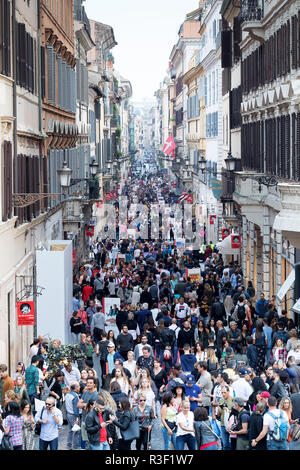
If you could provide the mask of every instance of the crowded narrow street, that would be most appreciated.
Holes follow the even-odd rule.
[[[0,450],[6,451],[50,451],[85,453],[97,451],[95,463],[141,468],[146,464],[201,465],[202,450],[223,457],[222,451],[246,451],[255,458],[255,451],[300,451],[300,0],[113,0],[107,3],[102,0],[0,0]]]

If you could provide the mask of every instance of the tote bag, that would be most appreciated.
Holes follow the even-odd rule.
[[[140,431],[139,424],[137,420],[134,420],[130,422],[129,427],[125,430],[121,430],[121,433],[124,440],[127,441],[136,439],[140,437]]]

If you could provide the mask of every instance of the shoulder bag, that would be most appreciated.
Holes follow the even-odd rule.
[[[11,435],[9,434],[3,434],[2,441],[1,440],[0,450],[4,450],[6,451],[10,450],[14,450],[13,447],[11,440]]]
[[[41,423],[37,422],[35,428],[35,435],[39,436],[41,432]],[[45,407],[43,407],[42,410],[40,418],[42,421],[42,416],[45,409]]]
[[[202,425],[203,424],[213,433],[216,438],[218,444],[218,448],[220,448],[217,450],[221,450],[220,436],[215,432],[213,430],[205,421],[202,421]]]
[[[131,421],[127,429],[125,430],[121,430],[121,434],[124,440],[125,441],[129,441],[137,439],[140,437],[140,429],[138,419],[137,421],[136,419]]]

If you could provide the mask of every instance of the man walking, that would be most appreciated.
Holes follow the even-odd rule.
[[[58,450],[58,429],[62,426],[63,422],[63,418],[62,413],[59,409],[55,407],[55,399],[52,397],[48,397],[46,400],[45,406],[36,414],[35,419],[36,423],[41,423],[41,430],[39,442],[39,450],[47,450],[50,445],[50,450]]]
[[[34,406],[34,400],[35,398],[39,398],[40,393],[39,386],[39,372],[37,366],[39,362],[39,360],[38,356],[33,356],[31,360],[31,365],[26,369],[25,374],[25,380],[27,387],[27,392],[29,396],[30,400],[32,406]]]
[[[79,446],[80,426],[77,432],[72,430],[75,424],[79,425],[80,415],[77,406],[79,400],[79,396],[80,386],[78,382],[76,382],[71,385],[70,390],[71,391],[66,394],[65,399],[66,411],[67,415],[68,429],[67,448],[70,450],[79,450]]]
[[[124,359],[125,362],[127,359],[127,355],[128,351],[133,351],[134,345],[133,339],[132,335],[128,332],[128,326],[124,324],[122,327],[122,331],[121,332],[118,336],[116,340],[116,344],[118,352],[119,352]]]

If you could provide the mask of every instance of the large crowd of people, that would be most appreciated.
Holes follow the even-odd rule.
[[[204,243],[199,250],[185,250],[177,247],[172,232],[174,224],[170,224],[170,239],[95,239],[91,246],[93,257],[74,274],[73,311],[70,328],[73,344],[78,344],[84,356],[75,363],[61,363],[54,376],[49,369],[47,340],[41,336],[33,341],[28,362],[16,364],[16,374],[10,378],[6,364],[0,364],[0,446],[21,450],[33,450],[37,444],[40,450],[61,448],[59,431],[63,424],[67,425],[66,449],[115,450],[148,450],[154,448],[165,450],[273,450],[300,450],[300,342],[296,326],[286,311],[277,312],[276,297],[267,300],[263,293],[256,292],[250,280],[246,285],[241,267],[235,262],[225,263],[213,243]],[[135,174],[134,167],[122,192],[129,200],[144,204],[157,202],[157,194],[167,202],[172,202],[175,196],[159,173],[144,178]],[[103,298],[117,299],[111,310],[111,316],[117,320],[113,330],[103,311]],[[188,269],[200,268],[199,280],[189,278]],[[44,406],[36,409],[36,399],[44,400]],[[60,347],[59,340],[53,340],[54,346]]]

